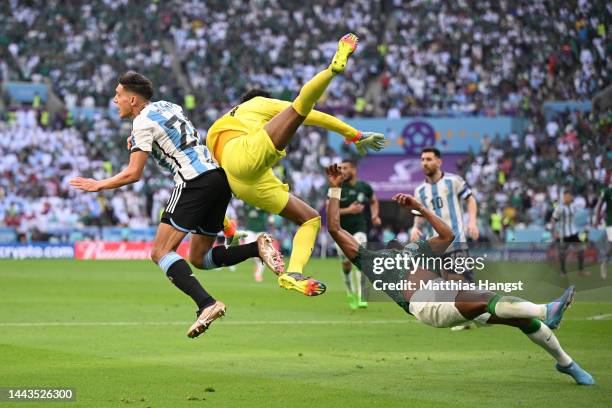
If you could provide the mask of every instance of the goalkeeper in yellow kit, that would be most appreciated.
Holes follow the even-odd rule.
[[[358,38],[353,34],[347,34],[340,40],[337,51],[330,66],[319,73],[303,86],[298,96],[292,103],[250,94],[242,102],[215,122],[208,131],[206,143],[214,158],[225,171],[232,191],[237,198],[273,214],[278,214],[300,225],[293,239],[293,247],[287,271],[279,274],[278,281],[281,287],[298,291],[308,296],[321,295],[325,290],[325,285],[318,280],[304,276],[302,272],[310,257],[322,221],[319,213],[303,201],[288,192],[288,186],[273,175],[272,168],[285,154],[285,149],[297,129],[302,123],[319,126],[342,134],[348,141],[354,142],[362,154],[366,149],[381,150],[385,138],[379,134],[363,134],[332,116],[312,110],[335,75],[344,71],[348,58],[357,48]]]

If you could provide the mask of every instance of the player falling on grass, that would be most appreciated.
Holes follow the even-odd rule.
[[[69,181],[72,186],[86,191],[95,192],[106,189],[114,189],[138,181],[150,154],[156,159],[159,165],[172,173],[176,185],[165,208],[153,243],[151,258],[160,267],[175,286],[192,298],[198,308],[196,321],[189,329],[188,336],[193,338],[206,331],[212,322],[225,314],[226,307],[223,302],[216,300],[205,290],[192,273],[188,263],[175,252],[186,235],[191,232],[189,260],[197,269],[214,269],[218,267],[233,265],[252,257],[260,257],[275,272],[282,270],[282,255],[273,247],[271,237],[264,233],[253,243],[229,248],[224,245],[212,247],[218,232],[222,230],[225,212],[231,197],[231,192],[224,171],[215,164],[205,146],[201,144],[197,131],[184,114],[180,106],[164,101],[152,102],[153,86],[150,80],[138,73],[130,71],[120,77],[114,100],[119,110],[119,117],[133,119],[133,127],[128,146],[131,150],[129,166],[115,176],[100,181],[78,177]]]
[[[596,383],[591,375],[581,368],[561,347],[552,330],[558,328],[565,311],[573,299],[574,287],[568,288],[559,299],[547,304],[535,304],[516,297],[503,296],[487,291],[454,291],[428,290],[419,288],[421,282],[433,281],[438,284],[445,281],[438,274],[418,267],[408,275],[406,270],[395,267],[385,273],[388,283],[414,282],[415,290],[386,290],[387,295],[408,313],[414,315],[416,319],[432,327],[449,327],[469,321],[491,324],[501,324],[519,328],[532,341],[548,352],[557,362],[556,367],[558,371],[570,375],[579,385],[590,385]],[[431,224],[437,235],[427,241],[419,241],[411,242],[404,246],[396,242],[393,248],[376,251],[366,249],[349,233],[341,228],[339,209],[342,178],[342,174],[337,164],[327,168],[328,181],[330,188],[328,194],[327,223],[330,234],[346,255],[372,282],[381,279],[381,275],[375,274],[368,264],[375,257],[392,260],[398,255],[412,257],[433,257],[444,252],[455,238],[452,229],[440,218],[410,195],[399,194],[392,198],[402,207],[417,211]]]
[[[215,122],[208,131],[206,143],[214,158],[226,172],[231,189],[236,197],[254,206],[274,214],[279,214],[300,226],[294,236],[291,256],[286,273],[278,275],[279,286],[311,296],[320,295],[325,291],[325,285],[318,280],[304,276],[302,272],[311,255],[321,222],[318,212],[303,201],[288,192],[288,186],[280,181],[272,172],[272,168],[285,154],[286,147],[301,124],[321,126],[340,133],[363,149],[370,148],[380,151],[384,139],[382,135],[364,134],[363,140],[361,133],[331,116],[313,110],[315,104],[335,76],[343,72],[349,57],[357,49],[358,38],[352,34],[347,34],[339,42],[338,49],[329,67],[319,73],[304,85],[296,99],[291,103],[250,94],[238,105]]]
[[[351,234],[363,246],[368,240],[369,225],[381,225],[379,214],[379,204],[371,186],[367,183],[357,179],[357,165],[355,161],[347,159],[341,163],[341,169],[345,178],[341,186],[340,213],[341,226]],[[347,290],[347,296],[350,308],[354,310],[358,308],[366,308],[368,305],[364,298],[365,284],[365,277],[338,248],[338,252],[341,258],[342,266],[342,272]]]

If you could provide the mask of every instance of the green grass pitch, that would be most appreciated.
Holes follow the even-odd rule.
[[[347,307],[337,259],[312,260],[308,270],[328,283],[328,293],[315,299],[279,289],[269,270],[264,283],[254,283],[251,273],[252,264],[248,261],[233,272],[226,270],[195,272],[208,290],[228,305],[228,317],[214,324],[209,332],[194,341],[185,336],[195,316],[192,301],[174,288],[150,261],[0,261],[0,387],[75,387],[78,401],[50,406],[85,407],[376,407],[484,407],[609,406],[612,393],[612,319],[612,303],[578,298],[557,335],[565,348],[599,383],[593,387],[577,387],[570,378],[555,371],[552,359],[517,330],[500,326],[461,332],[431,328],[417,322],[392,303],[370,303],[369,309],[352,312]],[[0,403],[0,407],[38,407],[41,403]],[[602,319],[587,319],[598,314]]]

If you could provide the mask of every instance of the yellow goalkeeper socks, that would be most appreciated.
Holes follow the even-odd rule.
[[[297,230],[293,240],[293,246],[287,271],[290,272],[297,272],[302,273],[304,267],[310,258],[316,238],[321,226],[321,217],[318,216],[303,223]]]
[[[320,72],[316,75],[303,86],[297,98],[293,101],[292,106],[294,109],[300,116],[305,117],[311,112],[319,98],[320,98],[330,83],[334,76],[334,75],[330,67],[325,70]]]

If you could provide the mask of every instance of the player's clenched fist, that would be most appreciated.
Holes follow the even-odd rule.
[[[340,187],[343,181],[344,181],[344,177],[342,172],[338,164],[332,164],[326,168],[326,172],[328,181],[330,187]]]

